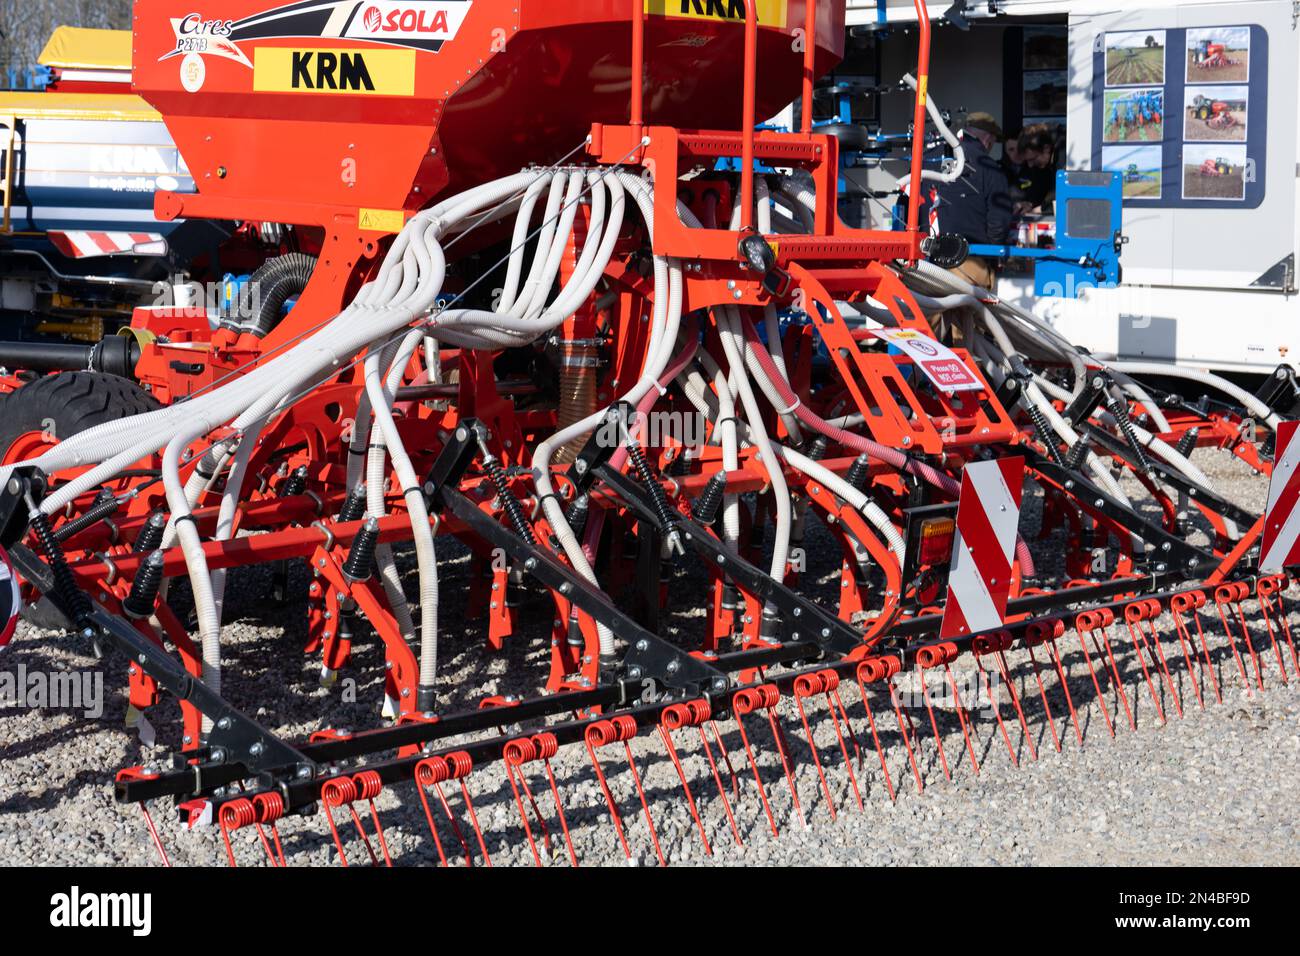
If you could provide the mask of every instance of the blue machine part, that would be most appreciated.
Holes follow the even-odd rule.
[[[1122,175],[1110,171],[1058,170],[1056,198],[1057,220],[1055,248],[1049,249],[1003,245],[971,244],[970,254],[996,259],[1024,258],[1034,260],[1035,293],[1040,296],[1077,298],[1085,288],[1116,286],[1121,281],[1120,252],[1124,240],[1122,234]]]
[[[5,82],[3,89],[11,91],[25,91],[36,92],[43,91],[53,79],[53,72],[49,67],[42,65],[24,68],[10,67],[3,74]]]

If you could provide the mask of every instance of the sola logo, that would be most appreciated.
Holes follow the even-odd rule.
[[[471,6],[470,0],[374,0],[363,7],[358,15],[343,33],[349,37],[408,45],[427,46],[432,49],[456,36]]]

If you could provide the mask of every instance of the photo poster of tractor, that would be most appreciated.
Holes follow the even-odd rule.
[[[1108,146],[1102,148],[1102,166],[1104,170],[1120,174],[1122,183],[1122,194],[1125,199],[1161,199],[1164,174],[1163,163],[1163,150],[1160,144],[1129,146]]]
[[[1268,35],[1259,25],[1231,24],[1224,25],[1099,32],[1093,43],[1093,167],[1120,174],[1124,200],[1147,208],[1219,208],[1228,203],[1254,209],[1263,203],[1267,113]]]

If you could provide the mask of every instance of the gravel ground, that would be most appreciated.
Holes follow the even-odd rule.
[[[1026,736],[1004,697],[1001,713],[1021,766],[1015,769],[991,710],[976,711],[971,730],[980,772],[973,771],[955,711],[936,708],[952,781],[945,780],[925,706],[910,709],[926,789],[918,793],[888,700],[873,690],[872,703],[897,800],[891,802],[856,687],[842,687],[844,704],[861,743],[863,762],[853,764],[866,812],[860,813],[825,703],[813,702],[808,713],[838,816],[832,818],[793,700],[783,700],[779,713],[792,754],[803,818],[795,811],[770,730],[758,715],[746,723],[781,839],[773,839],[734,721],[718,725],[737,776],[734,790],[725,763],[720,770],[744,845],[738,846],[697,738],[680,731],[676,738],[717,864],[1294,864],[1300,861],[1294,807],[1300,794],[1295,765],[1300,756],[1300,693],[1279,681],[1275,662],[1264,666],[1265,690],[1247,694],[1218,619],[1203,618],[1224,700],[1218,704],[1208,683],[1200,684],[1207,708],[1199,709],[1189,676],[1168,618],[1159,625],[1185,717],[1176,716],[1168,688],[1157,687],[1169,722],[1161,725],[1126,630],[1112,634],[1126,698],[1122,703],[1101,669],[1098,675],[1116,736],[1111,740],[1076,634],[1060,642],[1085,743],[1079,747],[1055,675],[1044,677],[1061,753],[1056,751],[1028,657],[1018,650],[1008,656],[1030,731]],[[138,808],[115,805],[110,784],[118,767],[164,759],[122,729],[125,709],[121,660],[96,661],[59,637],[22,626],[0,670],[102,672],[106,701],[98,721],[69,710],[0,708],[0,857],[10,866],[53,864],[146,865],[157,861]],[[227,628],[226,692],[236,704],[293,738],[324,726],[359,728],[376,725],[382,652],[359,635],[355,654],[356,702],[317,685],[317,664],[302,655],[302,601],[274,602],[264,570],[242,569],[229,586],[242,616]],[[485,659],[481,627],[470,621],[461,634],[445,623],[442,680],[451,689],[445,710],[460,709],[484,693],[522,691],[545,680],[546,647],[526,631],[502,654]],[[644,735],[632,744],[663,851],[674,863],[707,861],[673,766],[658,739]],[[586,865],[625,861],[584,749],[570,747],[553,762],[579,858]],[[508,781],[499,767],[485,767],[468,778],[494,864],[533,862]],[[390,851],[399,863],[434,863],[435,852],[414,786],[386,790],[377,801]],[[611,747],[601,754],[638,863],[655,860],[625,759]],[[224,864],[225,850],[215,829],[182,831],[161,803],[153,808],[173,863]],[[1252,510],[1262,507],[1265,483],[1224,453],[1200,451],[1196,459],[1226,495]],[[327,864],[336,858],[326,824],[318,817],[285,820],[279,829],[291,864]],[[833,591],[837,556],[826,536],[809,537],[808,587],[820,595]],[[691,571],[671,580],[670,626],[683,632],[702,625],[700,612],[671,612],[700,591]],[[469,561],[447,549],[443,622],[458,620],[453,596],[464,593]],[[534,764],[529,778],[547,824],[555,831],[554,811],[543,771]],[[233,842],[241,863],[266,862],[254,832],[244,831]],[[179,737],[174,707],[165,704],[153,715],[160,742]],[[457,839],[434,804],[444,847],[459,850]],[[968,656],[955,666],[959,679],[975,678]],[[1025,528],[1038,521],[1036,500],[1026,500]],[[1271,648],[1255,614],[1255,647]],[[365,859],[354,832],[348,859]],[[291,579],[291,594],[302,595],[306,576]],[[1134,709],[1137,730],[1130,730],[1123,703]],[[447,790],[464,824],[460,794]],[[556,864],[566,862],[556,833]]]

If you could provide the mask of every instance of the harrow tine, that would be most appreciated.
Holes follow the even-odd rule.
[[[1019,763],[1008,732],[1000,712],[1000,707],[994,697],[993,689],[986,670],[983,665],[983,659],[984,653],[989,653],[995,642],[987,637],[982,636],[975,639],[973,651],[977,670],[981,678],[986,693],[993,708],[994,714],[1004,740],[1009,756],[1014,767],[1019,768]]]
[[[858,783],[841,728],[841,716],[854,745],[861,767],[861,753],[856,736],[849,721],[838,692],[840,677],[834,670],[828,669],[821,672],[822,680],[835,731],[855,797],[860,812],[865,811]]]
[[[712,850],[682,765],[678,754],[666,724],[661,722],[659,726],[659,730],[667,751],[675,767],[685,795],[687,803],[700,835],[706,854],[712,856]]]
[[[918,652],[917,663],[921,668],[923,697],[929,716],[935,741],[943,771],[947,780],[951,781],[951,774],[942,743],[942,739],[934,712],[929,692],[928,667],[922,660]]]
[[[726,795],[726,789],[723,783],[716,763],[713,756],[711,746],[702,724],[697,727],[705,755],[716,783],[729,823],[738,845],[743,847],[744,843],[734,817],[731,804]],[[729,767],[730,762],[719,739],[720,750]]]
[[[711,719],[708,723],[729,773],[731,781],[733,797],[739,798],[739,784],[737,775],[728,750],[725,746],[716,721]]]
[[[904,741],[905,746],[918,788],[918,793],[924,793],[924,785],[911,741],[911,736],[917,736],[917,750],[919,747],[919,737],[916,732],[915,725],[911,723],[911,714],[906,715],[906,722],[898,697],[896,687],[893,681],[893,674],[897,673],[900,666],[896,658],[883,658],[883,662],[892,662],[894,670],[886,678],[886,682],[889,688],[891,701],[899,729]],[[909,735],[909,724],[913,733]]]
[[[1248,594],[1248,588],[1242,581],[1216,587],[1214,597],[1217,611],[1231,645],[1248,696],[1252,695],[1249,678],[1237,645],[1236,636],[1224,610],[1224,605],[1228,603],[1233,604],[1242,627],[1242,634],[1255,667],[1259,689],[1263,691],[1262,673],[1244,619],[1241,615],[1239,602]]]
[[[381,788],[378,774],[373,771],[363,771],[351,777],[341,776],[326,782],[321,791],[323,809],[339,854],[341,866],[349,867],[341,836],[331,810],[346,806],[355,828],[365,847],[373,866],[379,866],[379,860],[355,806],[355,801],[362,799],[367,800],[386,867],[392,867],[392,861],[374,800]]]
[[[152,843],[158,853],[164,868],[171,868],[172,864],[167,853],[146,802],[141,801],[139,805]],[[156,779],[157,775],[149,773],[140,767],[128,767],[117,772],[116,777],[117,782]]]
[[[896,795],[882,747],[865,683],[881,680],[885,672],[879,661],[864,661],[856,668],[855,673],[865,709],[867,714],[873,742],[879,758],[886,786],[891,802],[896,802]]]
[[[1115,737],[1114,727],[1109,712],[1109,706],[1104,695],[1101,690],[1087,645],[1089,633],[1081,623],[1083,615],[1076,622],[1076,632],[1080,639],[1080,644],[1096,693],[1101,712],[1111,737]],[[1058,654],[1057,663],[1062,685],[1066,689],[1067,701],[1069,698],[1068,683]],[[1080,731],[1076,717],[1075,722],[1076,732]],[[1071,704],[1071,713],[1073,718],[1075,712]],[[1080,733],[1079,742],[1081,746],[1083,741]]]
[[[1003,683],[1007,688],[1018,717],[1032,760],[1037,761],[1038,756],[1036,747],[1021,705],[1019,693],[1016,691],[1004,651],[1013,645],[1014,639],[1009,632],[1002,632],[1001,637],[1001,642],[995,653],[995,659],[999,668]]]
[[[808,721],[802,699],[824,691],[825,687],[821,673],[800,675],[794,682],[793,694],[806,737],[822,786],[832,820],[836,819],[837,813],[835,805],[818,751],[816,743]]]
[[[459,751],[448,755],[424,758],[415,765],[415,776],[429,827],[444,867],[447,861],[428,803],[425,788],[432,786],[464,851],[467,866],[472,867],[473,862],[471,849],[443,791],[441,783],[455,779],[459,784],[471,824],[475,832],[485,865],[490,868],[492,864],[465,778],[472,769],[472,760],[467,752]]]
[[[1053,714],[1046,693],[1045,686],[1042,679],[1041,665],[1034,651],[1034,644],[1026,642],[1026,648],[1033,666],[1035,678],[1039,689],[1046,719],[1056,751],[1061,753],[1061,743],[1056,728]]]
[[[1208,673],[1218,703],[1222,704],[1223,700],[1213,663],[1209,655],[1208,646],[1197,609],[1205,604],[1206,597],[1203,591],[1195,591],[1182,594],[1176,594],[1171,599],[1170,605],[1175,624],[1182,638],[1191,643],[1190,635],[1183,616],[1184,611],[1189,612],[1196,627],[1202,654],[1203,664],[1202,671]]]
[[[744,751],[751,768],[763,808],[768,820],[773,836],[779,838],[779,832],[766,790],[760,776],[744,723],[743,717],[759,708],[770,709],[779,699],[779,693],[773,685],[762,685],[756,688],[747,688],[736,693],[733,698],[733,710],[736,723],[739,730]]]
[[[1135,716],[1130,706],[1117,663],[1110,638],[1110,626],[1113,622],[1113,615],[1108,609],[1094,612],[1100,616],[1101,624],[1093,633],[1093,640],[1097,641],[1097,633],[1100,632],[1100,646],[1105,648],[1106,656],[1114,682],[1115,689],[1125,711],[1131,730],[1136,731],[1136,723]],[[1144,660],[1142,670],[1146,671]],[[1163,723],[1163,712],[1160,717]]]
[[[1154,661],[1154,656],[1146,646],[1146,639],[1140,628],[1136,629],[1126,610],[1126,622],[1136,657],[1139,663],[1150,693],[1153,704],[1161,723],[1167,723],[1166,718],[1148,668],[1146,659],[1149,654]],[[1107,645],[1109,653],[1109,642]]]
[[[652,843],[661,865],[668,865],[659,843],[642,784],[628,742],[637,732],[636,720],[625,714],[608,719],[595,722],[586,729],[584,736],[590,757],[626,857],[629,861],[633,859],[621,817],[618,812],[613,795],[597,755],[597,748],[618,742],[623,742],[629,769],[639,794]]]
[[[772,688],[776,695],[774,702],[767,708],[769,723],[791,794],[793,810],[799,815],[800,824],[804,829],[808,828],[807,819],[798,796],[797,783],[794,776],[793,752],[789,748],[779,716],[778,706],[781,698],[779,692],[774,685],[764,685]]]
[[[1300,678],[1300,659],[1297,655],[1293,634],[1288,621],[1283,594],[1289,583],[1283,574],[1259,579],[1256,589],[1262,614],[1276,648],[1277,644],[1271,620],[1271,615],[1276,614],[1278,619],[1278,628],[1284,634],[1291,653],[1293,664],[1298,678]],[[1276,608],[1273,604],[1273,595],[1276,595]],[[1281,666],[1281,657],[1279,652],[1279,666]],[[1284,680],[1286,670],[1283,668]]]
[[[506,744],[503,753],[515,798],[536,865],[541,866],[541,860],[527,818],[521,795],[514,778],[516,772],[542,829],[548,857],[553,857],[549,832],[523,772],[523,764],[538,760],[543,761],[558,817],[572,864],[576,867],[578,864],[550,760],[558,750],[558,742],[552,733],[542,733],[515,739]]]
[[[1200,679],[1194,664],[1194,653],[1191,649],[1184,629],[1179,626],[1178,619],[1175,615],[1175,634],[1184,657],[1187,673],[1200,709],[1204,710],[1204,702],[1200,687]],[[1154,635],[1154,622],[1151,626]]]

